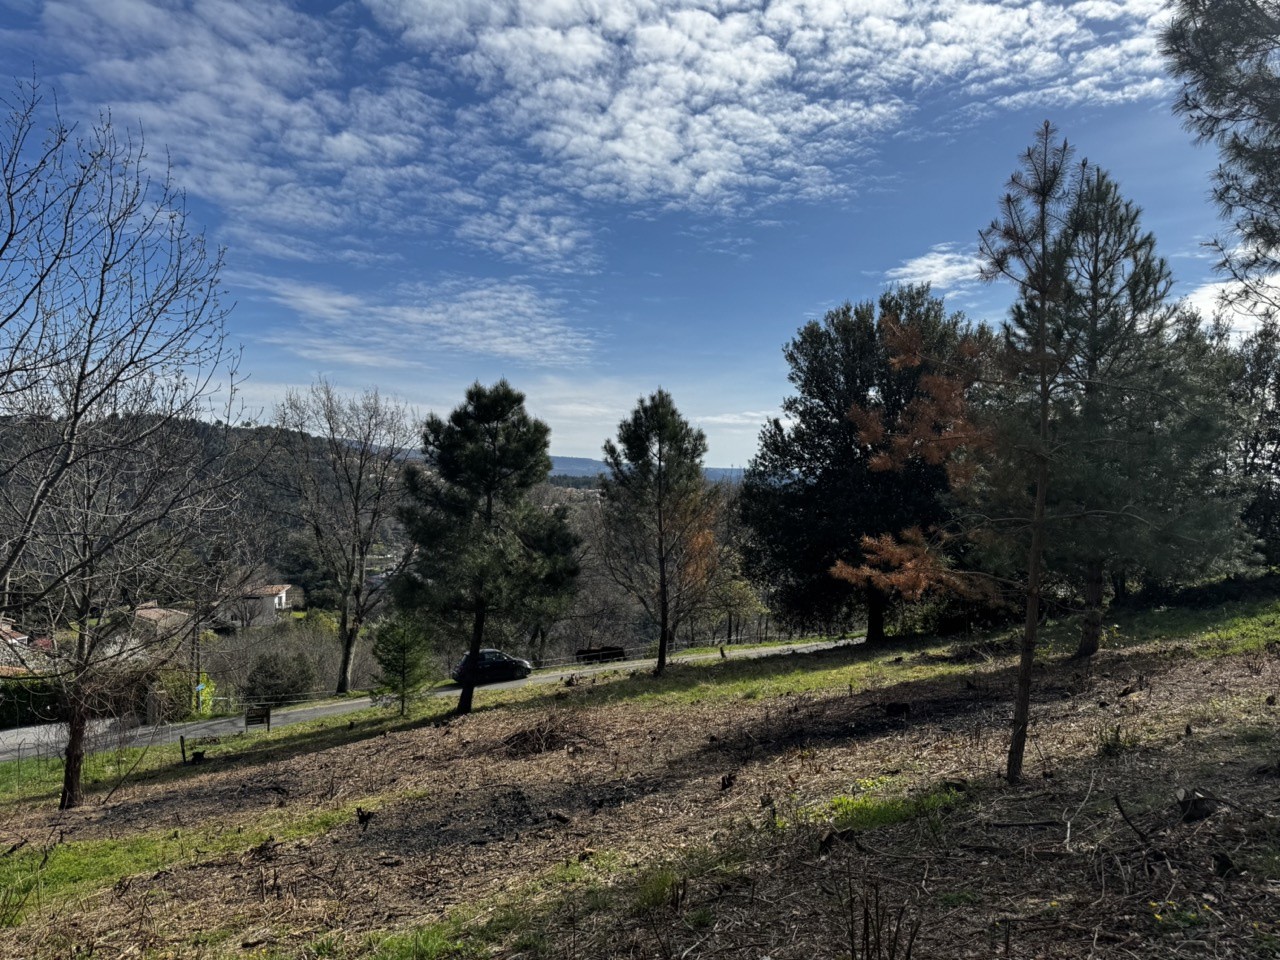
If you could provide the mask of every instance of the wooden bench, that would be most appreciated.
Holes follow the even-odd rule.
[[[259,725],[265,725],[269,732],[271,728],[271,708],[268,706],[251,706],[246,709],[244,721],[246,732],[250,726]]]

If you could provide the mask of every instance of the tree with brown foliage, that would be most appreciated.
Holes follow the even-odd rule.
[[[829,628],[855,604],[867,613],[867,642],[878,643],[884,638],[886,614],[897,590],[891,582],[861,575],[867,540],[909,529],[935,527],[948,517],[943,499],[948,487],[946,457],[930,447],[906,456],[912,438],[890,426],[928,407],[929,391],[948,389],[938,358],[949,358],[961,339],[962,316],[949,315],[926,286],[908,286],[886,292],[878,301],[845,305],[804,326],[784,350],[796,394],[783,400],[783,416],[763,427],[759,451],[746,470],[740,496],[742,517],[753,537],[744,557],[753,580],[766,585],[791,617],[815,616]],[[917,337],[917,362],[902,362],[898,354],[906,338]]]

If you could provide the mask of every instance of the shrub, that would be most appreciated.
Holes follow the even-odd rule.
[[[57,685],[44,680],[27,678],[0,681],[0,730],[49,722],[64,719]]]
[[[307,698],[312,692],[315,682],[314,669],[308,660],[279,651],[268,651],[257,656],[254,660],[247,679],[241,691],[242,698],[246,704],[259,705],[276,705]]]

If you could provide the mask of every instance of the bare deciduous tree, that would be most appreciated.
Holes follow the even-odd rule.
[[[61,806],[72,807],[82,802],[80,775],[88,723],[103,698],[168,656],[187,627],[140,624],[134,613],[147,599],[188,600],[213,567],[222,567],[235,551],[224,548],[236,487],[227,469],[228,429],[209,425],[218,416],[227,421],[234,392],[235,357],[226,346],[218,282],[222,258],[190,229],[182,195],[169,178],[151,179],[141,138],[115,128],[108,117],[79,135],[43,103],[35,84],[19,84],[9,100],[0,156],[0,611],[49,641],[40,648],[16,651],[30,669],[58,681],[69,729]]]
[[[417,437],[408,407],[373,390],[347,398],[322,379],[305,391],[291,391],[277,410],[277,423],[282,430],[281,449],[290,466],[281,478],[296,512],[295,519],[306,530],[318,561],[338,596],[339,637],[342,653],[336,692],[345,693],[351,688],[353,653],[360,633],[383,595],[383,587],[404,561],[402,557],[376,581],[370,578],[370,562],[377,550],[386,549],[402,494],[402,474],[405,455]]]

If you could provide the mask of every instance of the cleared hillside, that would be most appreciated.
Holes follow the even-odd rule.
[[[1153,611],[1123,619],[1093,665],[1074,664],[1050,649],[1038,677],[1029,783],[1012,789],[999,780],[1012,687],[1010,638],[992,635],[950,644],[923,641],[879,651],[850,646],[808,655],[678,666],[664,679],[619,674],[558,688],[485,695],[478,714],[449,721],[435,704],[405,724],[384,714],[204,745],[210,762],[183,768],[161,749],[103,760],[97,794],[84,809],[59,816],[37,770],[3,770],[0,951],[9,956],[271,957],[862,957],[992,957],[1275,957],[1280,943],[1280,712],[1274,702],[1280,687],[1280,602],[1256,598],[1205,609]],[[1174,797],[1179,788],[1205,793],[1184,812]],[[107,796],[114,780],[136,761],[135,778]]]

